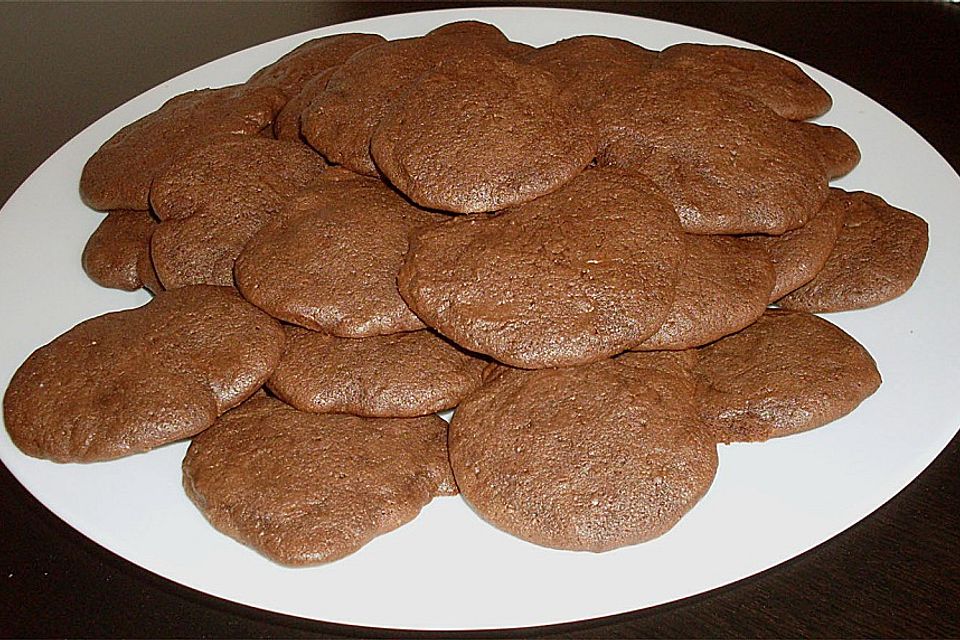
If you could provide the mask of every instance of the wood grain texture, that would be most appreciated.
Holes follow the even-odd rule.
[[[958,637],[960,630],[960,440],[956,437],[935,462],[898,496],[856,526],[802,556],[759,575],[700,596],[640,612],[568,625],[504,632],[480,632],[476,637],[626,638],[639,637]],[[221,55],[280,36],[355,18],[462,5],[451,3],[365,3],[325,2],[280,4],[0,4],[0,101],[11,124],[0,139],[0,201],[4,201],[39,163],[94,119],[157,83]],[[0,637],[420,637],[424,635],[323,624],[272,614],[215,599],[149,574],[89,541],[48,512],[0,466]],[[556,3],[532,3],[634,14],[708,29],[763,45],[810,64],[846,82],[885,105],[924,136],[956,168],[960,168],[960,130],[956,125],[953,91],[960,83],[960,5],[945,3],[905,4]]]

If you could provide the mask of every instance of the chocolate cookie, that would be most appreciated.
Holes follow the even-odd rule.
[[[373,417],[410,417],[427,415],[455,407],[463,397],[479,386],[488,361],[467,353],[430,331],[425,330],[359,339],[342,338],[292,327],[288,329],[284,355],[267,385],[276,395],[299,410],[317,412],[334,412]]]
[[[245,248],[236,265],[236,284],[246,298],[275,317],[313,330],[355,338],[422,329],[424,325],[400,297],[396,285],[397,274],[408,247],[408,235],[417,228],[444,220],[444,216],[419,210],[378,180],[336,169],[312,191],[292,201],[277,220],[262,231]]]
[[[710,85],[689,83],[683,76],[660,72],[647,74],[642,82],[623,88],[598,108],[598,120],[601,124],[601,150],[598,164],[635,170],[650,178],[676,207],[685,230],[692,233],[711,234],[781,233],[802,226],[821,206],[827,195],[827,173],[820,153],[799,127],[748,97]]]
[[[155,177],[163,173],[174,159],[194,146],[199,139],[216,134],[240,134],[255,135],[272,124],[274,118],[286,100],[283,94],[274,87],[251,88],[238,85],[221,88],[193,91],[174,97],[156,111],[123,128],[102,145],[84,166],[80,182],[80,194],[86,205],[99,210],[132,209],[147,210],[150,187]]]
[[[280,140],[286,140],[298,142],[305,142],[301,135],[300,128],[301,115],[313,100],[325,90],[330,77],[338,67],[331,67],[318,74],[305,84],[299,93],[290,99],[276,117],[273,126],[274,137]]]
[[[374,538],[413,520],[432,497],[457,494],[447,458],[446,423],[436,416],[412,419],[365,419],[357,416],[301,413],[273,398],[251,400],[220,418],[214,426],[194,439],[183,462],[183,483],[186,493],[216,528],[281,564],[300,566],[330,562],[351,554]]]
[[[253,74],[247,82],[248,87],[276,87],[289,99],[297,95],[308,81],[320,74],[343,63],[356,52],[368,47],[385,42],[383,37],[375,34],[347,33],[316,38],[302,44],[277,60]]]
[[[804,431],[824,425],[850,412],[879,387],[881,380],[874,361],[863,347],[847,334],[825,320],[807,313],[770,309],[757,322],[740,332],[701,349],[695,371],[700,381],[700,414],[705,425],[723,442],[759,441]]]
[[[527,61],[552,73],[571,94],[583,113],[592,116],[598,104],[627,84],[638,82],[657,60],[657,52],[649,50],[627,41],[603,36],[587,35],[562,40],[536,50],[529,55]]]
[[[170,166],[155,182],[151,191],[151,203],[161,222],[151,239],[151,255],[161,282],[167,288],[203,283],[227,286],[233,284],[233,264],[238,254],[265,222],[276,216],[285,202],[315,184],[323,174],[326,163],[315,153],[303,144],[255,137],[226,137],[194,150]]]
[[[673,208],[650,183],[635,175],[608,169],[586,171],[558,191],[500,214],[458,217],[411,236],[410,249],[397,280],[402,296],[422,320],[462,346],[516,367],[535,368],[572,365],[597,360],[620,352],[652,335],[667,317],[684,250],[682,233]]]
[[[331,75],[324,92],[311,103],[301,116],[301,131],[305,139],[332,163],[339,164],[352,171],[371,176],[379,175],[369,151],[371,137],[397,95],[410,83],[439,63],[461,52],[476,48],[491,49],[502,52],[516,51],[521,45],[509,42],[494,26],[475,22],[446,24],[423,37],[394,40],[367,48],[355,54]]]
[[[444,61],[407,87],[373,133],[370,150],[378,168],[401,191],[420,206],[460,213],[486,212],[520,204],[555,190],[576,176],[595,156],[597,146],[596,129],[552,75],[531,65],[520,63],[498,53],[468,52]]]
[[[144,307],[102,315],[82,323],[33,353],[16,372],[4,396],[4,421],[12,440],[26,454],[61,462],[89,462],[112,459],[136,453],[191,436],[209,427],[218,415],[249,397],[262,385],[280,360],[284,336],[279,323],[244,301],[230,288],[199,286],[160,293]]]
[[[657,332],[632,349],[642,351],[667,349],[680,350],[703,345],[744,328],[760,317],[766,308],[775,279],[774,269],[769,256],[764,250],[737,238],[688,235],[686,239],[686,256],[681,273],[677,280],[675,296],[667,318]]]
[[[499,28],[492,24],[478,21],[467,20],[449,23],[439,26],[428,33],[426,37],[438,41],[443,41],[454,50],[468,52],[479,49],[490,50],[512,58],[520,59],[527,57],[535,48],[526,44],[512,41],[507,38]]]
[[[819,125],[812,123],[802,122],[797,124],[808,136],[814,143],[822,158],[826,167],[828,178],[833,179],[838,178],[850,172],[859,164],[861,157],[859,148],[855,141],[846,132],[836,127]]]
[[[815,312],[835,312],[871,307],[898,297],[908,290],[918,275],[927,251],[928,233],[926,221],[911,213],[891,206],[878,196],[863,192],[846,192],[834,190],[844,210],[843,225],[836,242],[823,267],[811,281],[777,301],[780,307]]]
[[[83,269],[92,280],[101,286],[131,291],[138,289],[144,284],[138,267],[145,258],[149,261],[149,244],[150,238],[157,223],[148,211],[118,210],[109,213],[88,240],[81,257]]]
[[[505,369],[460,404],[451,423],[449,441],[451,465],[462,495],[489,523],[527,541],[554,548],[600,552],[649,540],[666,532],[704,495],[713,480],[718,462],[715,442],[704,434],[697,421],[692,378],[678,366],[664,367],[665,359],[656,355],[645,365],[646,354],[629,354],[625,362],[621,357],[572,368],[526,371]]]
[[[774,267],[776,280],[767,302],[773,302],[810,281],[821,271],[836,242],[843,224],[846,206],[845,196],[842,190],[831,188],[827,199],[820,211],[803,226],[778,236],[759,235],[744,236],[743,240],[760,247],[767,252]]]
[[[792,120],[803,120],[825,114],[833,104],[830,95],[795,64],[781,57],[761,51],[731,46],[684,43],[671,46],[662,51],[656,65],[677,72],[691,82],[706,82],[739,92],[764,104],[782,117]]]

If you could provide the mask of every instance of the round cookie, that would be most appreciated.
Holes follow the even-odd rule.
[[[796,123],[814,143],[820,153],[826,167],[828,177],[832,180],[843,176],[850,172],[859,164],[861,157],[859,148],[855,141],[845,132],[837,127],[820,125],[807,122]]]
[[[661,52],[657,62],[657,67],[669,69],[680,74],[692,82],[708,82],[743,94],[764,104],[782,117],[792,120],[806,120],[826,113],[832,105],[831,96],[795,64],[781,57],[762,51],[725,45],[712,45],[684,43],[668,47]]]
[[[423,507],[436,496],[456,494],[446,450],[447,424],[436,416],[412,419],[369,419],[356,416],[302,413],[270,397],[250,400],[220,418],[214,426],[194,439],[183,462],[183,489],[214,527],[279,563],[298,567],[334,561],[358,550],[369,541],[414,519]]]
[[[290,99],[276,117],[273,126],[274,137],[279,140],[286,140],[298,142],[304,141],[300,133],[301,115],[313,100],[325,90],[330,77],[338,67],[331,67],[318,74],[305,84],[299,93]]]
[[[651,184],[636,175],[608,169],[586,171],[558,191],[500,214],[458,217],[411,236],[410,249],[397,280],[402,296],[424,322],[462,346],[516,367],[535,368],[572,365],[597,360],[620,352],[646,339],[663,323],[671,304],[684,250],[682,233],[675,212]]]
[[[676,293],[667,318],[657,332],[631,349],[640,351],[663,350],[681,350],[703,345],[748,326],[762,315],[767,305],[776,276],[770,258],[763,249],[749,244],[738,238],[688,235],[686,239],[686,257],[676,285]]]
[[[371,137],[396,93],[435,64],[440,58],[435,47],[422,37],[390,41],[370,47],[357,53],[332,73],[323,92],[316,97],[301,114],[301,133],[311,146],[318,151],[330,162],[364,175],[377,176],[378,172],[369,151]]]
[[[385,42],[384,37],[374,34],[346,33],[312,39],[302,44],[272,63],[254,73],[245,84],[249,87],[276,87],[289,99],[297,95],[308,81],[331,68],[340,65],[356,52],[368,47]]]
[[[268,387],[281,399],[302,411],[344,413],[372,417],[411,417],[427,415],[455,407],[462,398],[479,386],[488,361],[467,353],[430,331],[424,330],[358,339],[345,338],[289,327],[283,358],[268,382]]]
[[[836,242],[823,267],[811,281],[780,299],[777,304],[783,308],[817,312],[844,311],[871,307],[896,298],[908,290],[918,275],[927,251],[928,231],[926,222],[914,214],[891,206],[878,196],[864,192],[848,192],[834,190],[844,210],[842,227]]]
[[[267,221],[276,216],[286,201],[315,184],[321,177],[326,166],[322,159],[308,147],[302,144],[264,138],[231,136],[218,139],[187,154],[168,168],[154,183],[151,193],[151,203],[161,222],[151,238],[151,255],[161,282],[167,288],[196,284],[233,285],[233,263],[245,245]]]
[[[147,210],[150,187],[155,177],[163,173],[174,159],[194,146],[199,139],[216,134],[238,134],[255,135],[272,124],[274,118],[286,100],[283,94],[274,87],[251,88],[238,85],[221,88],[192,91],[172,98],[156,111],[121,129],[99,148],[84,166],[80,181],[80,194],[86,205],[99,210],[132,209]]]
[[[150,302],[140,308],[111,313],[85,321],[33,353],[16,372],[3,398],[4,420],[12,441],[26,454],[61,462],[89,462],[112,459],[136,453],[191,436],[209,427],[218,415],[252,395],[269,376],[281,358],[284,335],[279,323],[243,300],[230,288],[198,286],[160,293]]]
[[[315,98],[301,115],[301,132],[304,138],[331,162],[363,175],[377,176],[378,172],[369,151],[371,137],[397,95],[411,82],[440,62],[472,48],[493,49],[507,54],[518,51],[526,53],[526,47],[510,42],[494,26],[476,22],[461,22],[445,25],[422,37],[394,40],[370,47],[356,53],[332,74],[323,93]]]
[[[628,41],[603,36],[587,35],[562,40],[535,50],[525,60],[552,73],[571,94],[583,113],[592,116],[597,105],[619,90],[624,84],[637,82],[657,61],[657,52],[646,49]]]
[[[494,51],[506,56],[519,59],[528,56],[535,48],[523,43],[511,41],[493,24],[470,20],[465,20],[445,24],[438,27],[429,32],[425,37],[442,42],[458,50],[467,51],[475,49],[486,49]]]
[[[629,358],[610,359],[578,367],[529,371],[501,368],[499,373],[461,403],[452,419],[449,436],[450,462],[462,495],[482,517],[498,528],[533,543],[553,548],[599,552],[646,541],[665,533],[705,494],[715,476],[718,460],[715,442],[699,428],[693,397],[694,387],[691,377],[678,366],[663,367],[665,359],[656,355],[645,364],[646,354],[629,354]]]
[[[138,289],[144,284],[139,267],[145,256],[149,262],[149,240],[157,224],[149,211],[125,210],[117,210],[109,213],[87,241],[81,257],[82,268],[92,280],[101,286],[131,291]]]
[[[441,63],[407,87],[373,133],[370,150],[378,169],[405,195],[421,206],[459,213],[486,212],[520,204],[555,190],[578,174],[596,156],[597,134],[590,120],[575,105],[554,76],[531,65],[520,63],[500,54],[480,51],[463,53]]]
[[[253,238],[237,260],[235,275],[238,288],[246,298],[275,317],[310,329],[344,337],[357,338],[423,329],[425,324],[406,306],[397,289],[397,274],[408,248],[408,235],[419,227],[436,224],[447,218],[415,208],[379,180],[358,176],[342,170],[335,170],[311,191],[291,201],[278,218]]]
[[[767,253],[774,267],[776,280],[767,302],[773,302],[813,279],[823,267],[835,244],[843,223],[846,207],[842,189],[831,188],[827,199],[819,212],[802,227],[777,236],[760,235],[744,236],[742,240],[761,248]]]
[[[874,361],[866,350],[851,337],[829,322],[811,314],[780,310],[769,310],[757,322],[742,331],[701,349],[694,371],[699,380],[700,414],[704,424],[723,442],[759,441],[809,430],[826,424],[850,412],[879,387],[881,380]]]
[[[781,233],[802,226],[820,208],[827,195],[827,173],[820,153],[799,127],[746,96],[707,84],[690,84],[684,77],[660,71],[647,74],[641,82],[626,86],[597,108],[601,131],[601,151],[597,162],[602,166],[615,166],[640,172],[654,182],[677,209],[684,229],[690,233],[713,234]]]

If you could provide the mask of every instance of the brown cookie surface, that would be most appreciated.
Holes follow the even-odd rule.
[[[583,113],[592,115],[598,104],[621,89],[622,85],[639,81],[657,60],[657,53],[621,39],[592,35],[571,37],[540,48],[530,54],[527,61],[552,73],[573,96]]]
[[[643,82],[628,86],[598,107],[598,121],[601,125],[601,150],[598,164],[634,170],[650,178],[676,207],[686,232],[709,234],[781,233],[802,226],[821,206],[827,195],[827,173],[820,153],[798,127],[747,96],[705,84],[690,84],[683,76],[662,72],[646,74]]]
[[[757,235],[743,237],[743,241],[751,243],[764,249],[771,259],[776,275],[776,281],[767,302],[773,302],[813,279],[822,269],[836,242],[843,224],[846,209],[848,205],[842,190],[831,188],[827,199],[821,208],[804,226],[777,236]]]
[[[377,166],[396,187],[420,206],[460,213],[493,211],[520,204],[555,190],[576,176],[595,156],[597,141],[594,127],[550,73],[493,52],[466,52],[444,61],[409,85],[382,119],[372,136],[370,150]]]
[[[344,413],[372,417],[411,417],[427,415],[455,407],[461,399],[480,385],[483,372],[489,362],[464,351],[430,331],[425,330],[358,339],[342,338],[292,327],[288,329],[283,358],[267,384],[280,399],[303,411]]]
[[[422,37],[394,40],[367,48],[355,54],[332,74],[323,93],[315,98],[301,116],[301,131],[305,139],[332,163],[339,164],[352,171],[371,176],[379,175],[369,151],[371,136],[401,90],[435,65],[459,52],[477,48],[525,52],[525,47],[509,41],[492,25],[475,22],[461,22],[445,25]]]
[[[168,289],[197,283],[233,286],[233,263],[245,245],[267,221],[276,216],[285,202],[320,180],[326,166],[319,156],[303,144],[255,137],[227,137],[199,148],[181,158],[156,180],[151,191],[151,203],[161,222],[151,238],[151,255],[161,282]]]
[[[455,218],[414,235],[397,281],[403,298],[425,322],[463,347],[514,366],[536,368],[584,363],[618,353],[648,337],[662,324],[671,305],[684,249],[682,235],[675,212],[652,185],[635,175],[608,169],[586,171],[558,191],[495,216],[479,215]]]
[[[236,265],[236,284],[246,298],[275,317],[317,331],[355,338],[422,329],[425,324],[406,306],[397,289],[397,274],[408,247],[408,235],[419,227],[436,224],[446,217],[417,209],[380,181],[335,169],[327,179],[316,184],[314,190],[292,201],[275,222],[256,236],[245,248]]]
[[[13,441],[26,454],[62,462],[89,462],[112,459],[149,450],[157,446],[194,435],[210,426],[218,415],[249,397],[263,384],[280,360],[284,337],[280,324],[226,288],[199,286],[160,293],[143,307],[108,314],[83,322],[32,354],[16,372],[4,397],[4,422]]]
[[[809,430],[826,424],[850,412],[879,387],[881,380],[873,359],[859,343],[837,327],[812,314],[780,310],[768,310],[760,320],[744,330],[701,349],[694,371],[699,379],[700,416],[708,429],[724,442],[759,441]]]
[[[641,351],[666,349],[679,350],[703,345],[744,328],[760,317],[766,308],[775,279],[774,268],[766,251],[736,238],[688,235],[686,239],[686,256],[681,273],[677,281],[675,296],[667,318],[657,332],[632,349]]]
[[[236,134],[255,135],[272,124],[273,119],[285,102],[283,94],[274,87],[251,88],[238,85],[221,88],[193,91],[174,97],[156,111],[123,128],[102,145],[85,164],[80,181],[80,194],[86,205],[99,210],[132,209],[147,210],[150,187],[154,178],[164,172],[173,159],[189,149],[201,138],[217,134]]]
[[[186,493],[216,528],[281,564],[299,566],[331,562],[354,552],[375,537],[382,535],[414,519],[435,496],[456,494],[446,450],[447,425],[436,416],[411,419],[373,419],[344,415],[303,413],[269,397],[251,400],[221,417],[213,427],[194,439],[183,462],[183,483]]]
[[[716,444],[697,425],[692,379],[678,366],[664,367],[664,357],[633,353],[623,357],[570,368],[525,371],[505,368],[459,406],[451,423],[449,441],[451,463],[460,491],[479,514],[495,526],[527,541],[554,548],[599,552],[652,539],[666,532],[699,500],[711,484],[717,468]]]
[[[656,65],[680,73],[691,82],[706,82],[739,92],[761,102],[781,116],[791,120],[803,120],[821,115],[829,110],[832,105],[831,96],[795,64],[779,56],[762,51],[732,46],[683,43],[666,48],[661,52]]]
[[[149,249],[149,242],[146,250],[139,255],[136,267],[139,280],[142,282],[142,286],[150,292],[156,294],[165,289],[159,279]]]
[[[859,164],[861,157],[860,151],[856,141],[841,129],[831,126],[827,126],[806,122],[796,123],[814,143],[822,158],[826,167],[828,178],[833,179],[841,177],[852,171]]]
[[[356,52],[370,46],[386,42],[382,36],[362,33],[348,33],[316,38],[302,44],[272,63],[254,73],[247,82],[248,87],[276,87],[289,99],[297,95],[309,80],[331,68],[340,65]]]
[[[117,210],[109,213],[87,241],[81,259],[83,269],[92,280],[101,286],[131,291],[138,289],[144,284],[139,267],[145,257],[149,261],[149,240],[157,224],[149,211],[125,210]]]
[[[918,275],[927,251],[928,231],[926,222],[914,214],[891,206],[878,196],[863,192],[846,192],[835,190],[839,203],[844,209],[843,224],[836,242],[823,267],[811,281],[780,299],[777,304],[783,308],[820,312],[843,311],[871,307],[896,298],[908,290]]]

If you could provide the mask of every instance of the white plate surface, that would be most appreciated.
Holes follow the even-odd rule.
[[[585,619],[657,605],[727,584],[790,559],[853,525],[895,495],[933,460],[959,428],[960,412],[955,383],[960,377],[960,336],[951,323],[960,313],[956,277],[960,272],[960,223],[956,214],[960,193],[959,177],[925,140],[883,107],[848,86],[812,68],[803,67],[834,96],[835,107],[819,121],[843,127],[860,143],[864,161],[837,186],[876,192],[893,205],[919,213],[930,223],[930,251],[917,283],[905,296],[877,308],[828,316],[867,347],[878,363],[885,383],[852,415],[816,431],[763,444],[721,446],[719,475],[709,493],[675,529],[653,542],[599,555],[546,550],[513,538],[481,522],[459,498],[436,499],[413,523],[376,540],[353,555],[331,565],[307,569],[283,569],[214,530],[188,500],[180,487],[180,462],[187,446],[182,443],[119,461],[89,465],[60,465],[23,456],[0,429],[0,458],[25,487],[60,518],[105,548],[159,575],[210,594],[268,610],[339,623],[419,629],[457,629],[526,626]],[[730,38],[670,23],[597,13],[519,8],[430,12],[364,20],[283,38],[214,61],[156,87],[101,118],[55,153],[13,195],[0,214],[0,390],[31,351],[90,316],[143,304],[149,296],[101,289],[84,276],[78,262],[85,240],[103,217],[85,208],[76,192],[83,162],[120,127],[152,111],[172,96],[191,89],[242,82],[254,71],[311,37],[349,31],[378,32],[389,38],[418,35],[448,21],[473,18],[495,23],[511,38],[539,46],[575,34],[606,34],[658,49],[682,41],[751,46]]]

